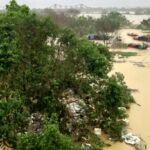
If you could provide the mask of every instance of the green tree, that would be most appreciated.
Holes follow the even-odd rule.
[[[0,138],[14,144],[16,143],[17,133],[21,132],[26,131],[26,129],[28,122],[28,118],[29,114],[27,109],[24,105],[24,101],[23,100],[17,93],[11,92],[13,94],[9,95],[9,98],[4,97],[0,99]]]
[[[58,130],[58,125],[54,123],[53,124],[51,120],[50,122],[46,122],[45,124],[44,131],[43,129],[42,134],[36,135],[38,134],[28,133],[22,134],[18,136],[18,139],[17,150],[35,150],[77,150],[78,148],[78,150],[82,149],[78,145],[73,143],[68,136],[66,136],[60,133],[59,128]]]
[[[2,125],[1,132],[2,137],[11,142],[11,137],[15,137],[13,141],[12,140],[14,148],[23,149],[44,149],[46,144],[48,149],[74,149],[70,138],[76,139],[78,142],[84,134],[94,146],[100,148],[101,144],[96,142],[92,142],[92,137],[88,138],[90,131],[90,129],[99,126],[110,135],[117,131],[117,137],[119,136],[124,127],[120,121],[127,114],[117,109],[120,107],[128,107],[132,101],[131,99],[130,92],[124,82],[122,76],[119,75],[110,77],[108,75],[112,67],[112,56],[107,47],[78,38],[69,28],[62,29],[53,23],[50,18],[40,17],[30,11],[28,7],[24,5],[22,6],[19,5],[13,0],[7,6],[6,12],[2,15],[0,15],[0,31],[1,35],[0,48],[0,65],[1,69],[0,84],[0,104]],[[79,114],[79,121],[72,125],[75,131],[69,132],[70,129],[67,126],[69,122],[72,118],[68,115],[68,108],[66,104],[66,100],[64,94],[67,90],[71,90],[73,94],[73,98],[76,97],[82,102],[83,114]],[[36,112],[42,116],[50,117],[55,112],[59,118],[56,125],[55,119],[43,128],[43,134],[37,133],[30,133],[28,127],[29,125],[26,119],[26,112],[31,117]],[[79,24],[84,24],[89,21],[82,17],[78,19]],[[18,94],[13,97],[11,97],[11,90]],[[16,134],[21,134],[20,138],[16,140]],[[63,134],[66,133],[70,133],[69,137]],[[12,116],[12,120],[8,118]]]
[[[99,19],[97,19],[96,24],[96,28],[97,32],[103,34],[105,36],[109,35],[107,34],[109,33],[113,33],[119,29],[123,26],[125,26],[129,24],[129,22],[124,16],[117,12],[110,12],[109,14],[105,15],[104,15]],[[104,39],[104,44],[105,42],[105,37]]]
[[[117,30],[121,27],[127,25],[129,23],[127,19],[119,13],[117,12],[112,12],[106,15],[104,15],[99,19],[98,19],[96,24],[97,28],[97,31],[104,32],[104,33],[113,32]]]
[[[68,24],[68,28],[69,27],[76,33],[81,37],[82,37],[90,33],[95,33],[95,20],[90,17],[86,18],[88,17],[79,16],[81,17],[78,17],[74,18],[70,24]]]
[[[132,97],[131,93],[126,84],[124,81],[124,78],[122,74],[118,73],[116,73],[116,74],[107,79],[105,84],[103,88],[100,92],[101,93],[99,99],[100,99],[100,103],[98,100],[96,104],[97,110],[101,110],[100,111],[100,112],[98,111],[98,113],[102,118],[99,119],[104,121],[100,122],[102,123],[102,128],[104,128],[104,132],[105,131],[112,137],[117,140],[121,138],[123,129],[124,129],[125,125],[125,124],[122,119],[126,118],[128,116],[126,110],[127,109],[128,109],[130,104],[135,102],[133,97]],[[102,100],[104,101],[101,101]]]
[[[146,20],[143,20],[140,25],[141,28],[148,30],[150,30],[150,18]]]

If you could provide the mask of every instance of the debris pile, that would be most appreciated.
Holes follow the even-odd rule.
[[[143,139],[137,136],[132,133],[128,133],[124,135],[123,134],[122,138],[125,143],[130,145],[134,146],[136,150],[146,150],[147,149],[146,142],[145,144],[144,140],[141,140]]]
[[[76,96],[72,90],[68,90],[64,92],[62,96],[63,98],[59,101],[65,106],[66,110],[66,114],[67,113],[65,117],[66,121],[65,119],[66,128],[71,134],[75,129],[76,131],[76,126],[77,126],[83,123],[84,122],[86,123],[87,118],[86,117],[84,110],[84,108],[83,108],[85,104],[83,100]]]
[[[125,143],[132,145],[134,145],[140,142],[141,141],[139,137],[134,135],[131,133],[127,133],[127,134],[122,136],[122,140],[123,139]]]

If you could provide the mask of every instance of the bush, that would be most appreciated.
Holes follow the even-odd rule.
[[[24,103],[21,97],[17,94],[15,94],[15,95],[11,97],[7,100],[5,99],[1,99],[0,102],[0,139],[3,139],[9,141],[11,143],[15,144],[16,142],[16,137],[17,133],[22,132],[26,130],[26,127],[28,123],[28,110],[27,112],[24,106]]]
[[[18,139],[17,150],[51,150],[79,150],[81,149],[78,145],[74,144],[68,136],[61,134],[58,128],[58,125],[56,124],[52,124],[51,122],[47,122],[45,125],[43,132],[41,134],[25,133],[18,136]]]

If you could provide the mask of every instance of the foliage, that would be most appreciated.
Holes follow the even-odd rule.
[[[57,12],[53,10],[49,9],[43,9],[45,10],[37,11],[36,12],[40,18],[44,16],[45,17],[50,16],[53,21],[54,22],[59,26],[66,28],[67,27],[73,30],[73,32],[77,34],[78,36],[82,37],[90,33],[94,33],[96,32],[95,27],[95,19],[94,19],[90,17],[78,16],[79,12],[78,11],[73,9],[68,9],[70,10],[62,12]]]
[[[121,27],[126,25],[129,24],[128,20],[123,16],[119,13],[117,12],[110,12],[109,14],[105,15],[104,15],[99,19],[97,19],[96,24],[97,33],[98,32],[106,33],[110,32],[113,32],[117,30]]]
[[[61,134],[58,128],[58,125],[54,123],[52,123],[52,121],[45,123],[45,126],[42,133],[38,135],[37,134],[29,133],[28,132],[20,135],[19,134],[18,139],[17,150],[35,150],[78,150],[82,149],[77,145],[73,144],[69,137],[65,136],[66,135]]]
[[[111,55],[108,50],[105,46],[99,45],[92,43],[83,40],[79,46],[79,55],[84,58],[85,61],[87,65],[88,71],[92,74],[99,75],[97,76],[102,77],[106,76],[106,74],[110,71],[112,66],[111,65],[111,59],[112,59]]]
[[[26,127],[28,123],[28,112],[24,106],[24,103],[21,97],[17,94],[12,92],[12,96],[11,94],[8,99],[4,98],[0,100],[0,139],[8,140],[10,142],[15,143],[16,141],[16,135],[18,132],[22,132],[26,130]]]
[[[100,103],[97,103],[97,108],[98,106],[101,111],[103,108],[103,111],[99,112],[99,113],[103,112],[101,117],[107,118],[102,124],[103,127],[106,132],[112,137],[120,140],[122,132],[125,125],[122,120],[123,119],[127,117],[127,115],[125,109],[128,109],[130,103],[134,103],[134,100],[126,84],[125,84],[123,75],[119,73],[115,73],[117,74],[111,76],[106,82],[102,91],[101,96],[102,96],[101,99],[104,100]]]
[[[81,37],[82,37],[90,33],[96,32],[95,31],[95,20],[90,17],[86,18],[86,17],[81,16],[76,18],[75,18],[69,26],[71,29]]]
[[[124,126],[120,121],[127,116],[125,111],[118,109],[120,107],[127,107],[134,101],[126,85],[123,80],[123,76],[119,74],[109,77],[108,74],[111,70],[112,66],[112,56],[107,47],[78,38],[70,29],[66,28],[61,29],[48,17],[40,17],[30,11],[28,7],[24,5],[22,6],[18,5],[15,0],[12,0],[7,7],[6,12],[2,15],[0,15],[0,35],[1,39],[0,44],[0,70],[1,74],[0,79],[0,120],[1,118],[0,130],[1,138],[8,140],[18,149],[63,149],[79,149],[70,138],[77,139],[81,139],[84,131],[90,127],[94,128],[98,126],[113,137],[116,131],[119,138]],[[32,117],[32,114],[37,112],[44,116],[50,117],[54,112],[58,117],[53,116],[50,122],[47,122],[41,133],[33,133],[29,132],[29,125],[27,116]],[[81,101],[84,114],[79,114],[79,120],[76,121],[76,118],[71,118],[67,105],[66,97],[64,95],[64,91],[72,90],[73,96]],[[75,29],[73,21],[69,26],[76,30],[80,30],[82,35],[92,30],[90,26],[82,32],[82,29],[78,26],[87,24],[92,19],[81,17],[76,19],[78,28]],[[74,131],[71,132],[69,137],[63,134],[69,133],[70,128],[66,127],[71,119]],[[95,144],[95,149],[99,149],[103,146],[95,141],[94,146]],[[21,134],[17,140],[15,136]],[[116,20],[115,25],[115,29],[118,24]],[[13,96],[11,91],[14,91]]]
[[[146,20],[143,20],[140,25],[140,28],[148,30],[150,30],[150,18]]]
[[[15,64],[19,61],[18,58],[19,54],[18,56],[18,47],[17,43],[16,32],[12,29],[14,29],[14,27],[13,23],[8,23],[6,19],[5,21],[3,16],[1,16],[0,21],[1,19],[0,30],[0,40],[1,38],[0,43],[0,73],[9,72],[9,69]]]
[[[59,26],[64,27],[68,27],[73,30],[73,32],[77,33],[77,35],[81,37],[85,37],[87,34],[94,33],[100,33],[100,32],[104,33],[113,32],[117,30],[121,27],[127,26],[131,24],[130,23],[124,16],[117,12],[111,12],[107,14],[102,16],[103,17],[96,19],[91,18],[93,17],[88,17],[80,16],[79,13],[80,13],[78,10],[74,9],[70,9],[67,11],[64,10],[64,11],[57,12],[53,10],[49,9],[45,9],[40,11],[38,10],[35,12],[40,16],[50,16],[55,23]]]
[[[104,143],[94,134],[89,134],[89,140],[91,144],[91,146],[90,150],[102,150],[102,148],[104,145]]]

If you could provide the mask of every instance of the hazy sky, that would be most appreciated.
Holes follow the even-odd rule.
[[[150,7],[150,0],[18,0],[16,1],[20,4],[26,4],[32,8],[42,8],[49,7],[54,4],[57,3],[55,4],[70,5],[74,5],[82,3],[88,6],[101,7],[128,7],[141,6],[141,7],[143,6]],[[0,8],[4,8],[5,6],[9,1],[10,0],[0,0]]]

